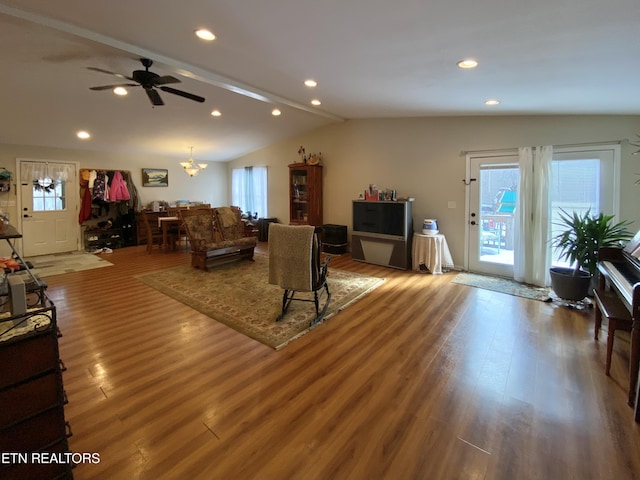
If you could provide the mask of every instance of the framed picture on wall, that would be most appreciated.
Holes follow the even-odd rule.
[[[164,169],[142,168],[142,187],[168,187],[168,169]]]

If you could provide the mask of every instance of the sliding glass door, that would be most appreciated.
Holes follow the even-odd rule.
[[[526,177],[525,186],[521,185],[520,170],[520,159],[518,154],[468,154],[467,159],[467,188],[468,215],[466,268],[470,271],[514,278],[514,264],[526,265],[525,272],[536,271],[545,273],[545,265],[566,265],[553,250],[550,241],[561,229],[556,224],[562,209],[570,214],[574,212],[583,213],[589,210],[594,214],[601,212],[617,216],[619,208],[619,174],[620,152],[619,145],[554,148],[551,163],[550,183]],[[515,232],[521,220],[516,221],[518,209],[524,209],[527,218],[538,216],[547,227],[546,237],[537,237],[525,232]],[[548,212],[540,212],[538,206],[520,204],[525,199],[548,198]],[[533,169],[540,168],[541,157],[534,155]],[[531,243],[526,248],[518,246],[521,239],[528,239],[527,234]]]

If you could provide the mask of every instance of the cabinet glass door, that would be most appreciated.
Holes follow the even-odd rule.
[[[307,172],[304,170],[291,170],[291,214],[290,223],[306,223],[308,220],[308,203],[309,197],[307,177]]]

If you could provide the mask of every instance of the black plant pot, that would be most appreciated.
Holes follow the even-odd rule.
[[[573,268],[559,267],[551,267],[550,272],[552,287],[557,296],[563,299],[577,301],[584,299],[589,294],[591,282],[591,276],[588,272],[580,271],[576,273]]]

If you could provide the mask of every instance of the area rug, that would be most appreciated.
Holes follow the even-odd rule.
[[[451,282],[460,284],[490,290],[498,292],[522,297],[547,302],[552,301],[550,288],[547,288],[534,286],[517,282],[513,280],[504,278],[477,274],[466,272],[460,272],[456,276]]]
[[[25,259],[33,265],[33,271],[40,277],[48,277],[73,272],[88,270],[105,267],[114,265],[98,255],[84,252],[73,252],[71,253],[55,254],[30,257]]]
[[[327,279],[331,295],[331,300],[323,321],[310,328],[309,324],[316,314],[313,303],[293,301],[284,319],[276,324],[276,318],[281,313],[283,290],[278,286],[268,284],[268,255],[256,253],[253,261],[240,261],[214,267],[207,273],[187,265],[137,276],[143,282],[153,288],[236,330],[277,350],[303,335],[376,288],[383,283],[384,279],[329,268]],[[300,293],[300,298],[312,299],[313,295],[309,293]],[[321,304],[326,297],[323,293]]]

